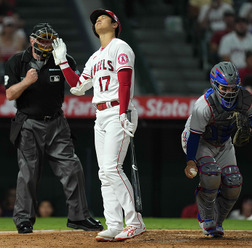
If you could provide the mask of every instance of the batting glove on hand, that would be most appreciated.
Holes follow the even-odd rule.
[[[70,91],[73,95],[80,96],[85,95],[85,92],[91,88],[92,86],[92,80],[90,79],[85,80],[82,84],[81,84],[75,87],[72,87],[70,90]]]
[[[67,49],[65,44],[61,38],[57,38],[53,40],[52,46],[54,50],[52,52],[54,58],[55,64],[56,65],[58,65],[67,61],[66,55],[67,53]]]
[[[195,162],[196,161],[190,160],[188,162],[187,160],[187,165],[184,171],[187,177],[191,179],[195,177],[197,175],[198,169]]]
[[[127,134],[131,137],[134,137],[133,131],[134,129],[134,124],[129,121],[127,117],[126,113],[122,113],[124,114],[121,114],[119,118],[121,123],[122,128],[123,128],[126,133]]]

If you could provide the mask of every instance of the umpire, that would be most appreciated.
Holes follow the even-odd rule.
[[[17,181],[17,193],[13,216],[13,219],[17,227],[18,233],[32,233],[37,205],[36,194],[39,181],[42,173],[44,159],[46,155],[54,174],[61,180],[66,198],[66,202],[68,209],[68,217],[67,226],[76,229],[82,229],[88,231],[96,231],[104,229],[101,223],[91,217],[88,209],[84,187],[84,174],[79,158],[76,156],[70,133],[70,129],[66,119],[61,108],[64,100],[64,89],[65,79],[58,65],[56,66],[52,55],[52,41],[59,36],[48,23],[40,23],[34,27],[30,39],[31,46],[26,50],[17,54],[10,58],[5,67],[5,78],[6,96],[8,100],[16,100],[17,113],[11,124],[10,139],[17,149],[17,154],[19,169]],[[76,64],[73,58],[68,55],[68,60],[72,69],[76,71]]]

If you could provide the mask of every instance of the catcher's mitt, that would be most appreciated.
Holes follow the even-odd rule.
[[[234,112],[234,116],[236,120],[237,131],[236,132],[233,138],[233,144],[238,147],[240,147],[247,144],[249,142],[250,136],[250,121],[247,115],[245,115],[239,112]]]

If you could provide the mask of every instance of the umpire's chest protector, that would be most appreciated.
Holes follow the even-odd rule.
[[[211,109],[212,117],[207,127],[205,132],[203,133],[202,137],[212,144],[218,146],[222,144],[229,139],[235,128],[235,118],[233,115],[234,112],[240,112],[246,114],[249,108],[252,103],[252,97],[249,92],[242,88],[241,88],[237,97],[237,101],[235,107],[231,110],[225,110],[221,105],[214,92],[206,99]]]

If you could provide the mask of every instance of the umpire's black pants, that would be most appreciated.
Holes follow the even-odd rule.
[[[75,153],[71,137],[70,130],[68,123],[64,116],[60,116],[55,119],[47,121],[28,119],[24,122],[20,135],[17,151],[19,170],[17,181],[17,194],[13,217],[15,224],[18,225],[24,221],[31,221],[33,225],[35,221],[37,203],[36,196],[38,183],[42,173],[43,164],[45,155],[47,155],[49,163],[54,173],[60,180],[62,184],[66,198],[66,202],[68,209],[68,218],[74,221],[78,220],[82,220],[90,217],[87,204],[84,185],[84,175],[82,166],[78,158]]]

